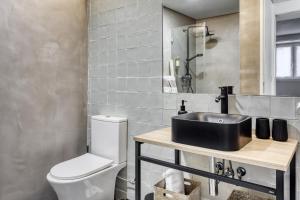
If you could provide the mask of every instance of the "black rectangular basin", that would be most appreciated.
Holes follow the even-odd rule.
[[[218,114],[214,113],[199,113],[190,113],[173,117],[172,118],[172,141],[179,143],[185,144],[218,150],[227,151],[235,151],[239,150],[247,144],[252,140],[252,122],[251,117],[239,115]]]

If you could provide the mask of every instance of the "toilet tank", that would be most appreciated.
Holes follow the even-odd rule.
[[[99,115],[97,116],[92,116],[91,121],[91,153],[108,159],[113,160],[117,164],[122,163],[126,161],[127,153],[127,120],[126,118],[107,116]]]

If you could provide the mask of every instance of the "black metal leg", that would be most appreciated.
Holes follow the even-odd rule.
[[[296,153],[293,157],[293,158],[290,165],[290,200],[296,200]]]
[[[276,170],[276,200],[284,200],[284,172],[282,171]]]
[[[180,162],[180,150],[175,150],[175,164],[178,164],[179,166]]]
[[[139,142],[135,142],[135,200],[141,200],[141,160],[139,158],[141,155],[141,144],[143,144]]]

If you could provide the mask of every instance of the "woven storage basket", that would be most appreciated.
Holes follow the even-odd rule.
[[[260,197],[250,194],[249,192],[247,192],[237,190],[234,190],[231,194],[229,198],[227,199],[230,200],[271,200],[273,199]]]
[[[186,179],[184,179],[185,190],[185,194],[177,193],[169,191],[165,189],[165,180],[163,180],[157,183],[154,187],[154,200],[201,200],[200,191],[200,189],[201,183],[192,180]]]

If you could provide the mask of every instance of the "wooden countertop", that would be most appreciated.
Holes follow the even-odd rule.
[[[200,155],[216,157],[216,158],[225,159],[247,164],[263,167],[276,170],[287,171],[294,154],[295,154],[297,148],[298,142],[297,140],[290,139],[286,142],[278,142],[271,140],[264,140],[258,139],[254,136],[251,142],[241,149],[242,150],[232,152],[215,150],[188,145],[177,143],[171,141],[171,128],[166,128],[164,129],[158,130],[140,135],[134,137],[134,140],[139,142],[161,146],[179,150]]]

